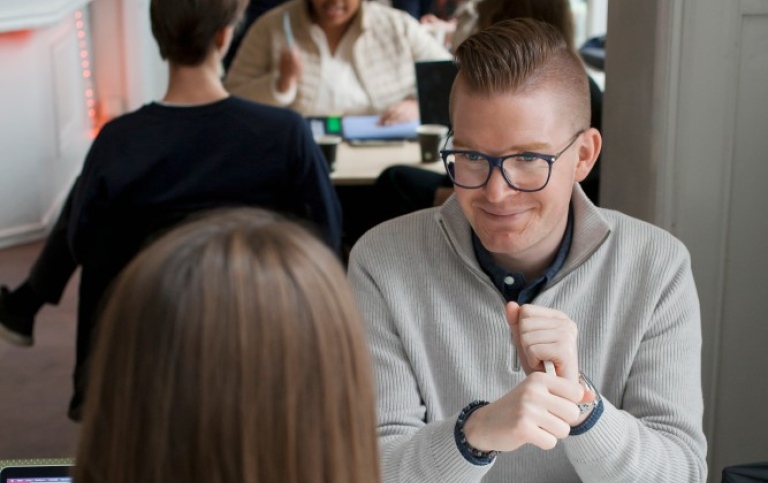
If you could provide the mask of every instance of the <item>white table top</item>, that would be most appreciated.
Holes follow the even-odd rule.
[[[346,143],[339,144],[337,155],[336,170],[330,175],[334,185],[359,185],[372,184],[383,170],[392,165],[410,165],[419,167],[439,173],[446,173],[442,161],[427,163],[420,163],[420,149],[417,142],[404,142],[400,144],[375,146],[352,146]]]

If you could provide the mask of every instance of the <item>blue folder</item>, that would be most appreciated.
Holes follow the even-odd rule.
[[[365,140],[416,139],[417,135],[416,130],[419,124],[419,120],[387,126],[376,125],[380,116],[374,115],[372,116],[346,116],[342,118],[343,135],[348,140]]]

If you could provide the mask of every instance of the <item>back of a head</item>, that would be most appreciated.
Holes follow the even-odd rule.
[[[461,114],[454,112],[453,101],[458,87],[474,95],[491,96],[512,93],[525,93],[540,89],[547,89],[560,98],[564,113],[571,118],[574,129],[586,129],[590,124],[590,107],[589,86],[586,72],[577,54],[570,48],[560,32],[550,24],[527,18],[498,22],[473,34],[458,46],[455,54],[458,73],[451,94],[451,117]]]
[[[120,276],[104,312],[87,396],[75,477],[76,483],[105,482],[115,483],[222,482],[348,483],[379,480],[373,386],[368,351],[355,300],[338,259],[323,243],[301,227],[260,209],[235,209],[208,216],[175,229],[144,250]]]
[[[227,27],[239,23],[249,0],[201,0],[189,1],[167,0],[151,0],[150,9],[150,16],[153,35],[158,45],[162,58],[174,64],[188,66],[196,66],[204,61],[213,47],[216,33]]]
[[[573,49],[574,35],[573,19],[569,0],[483,0],[477,5],[478,15],[478,28],[484,28],[501,21],[522,18],[530,18],[544,22],[553,26],[559,30],[569,47]]]

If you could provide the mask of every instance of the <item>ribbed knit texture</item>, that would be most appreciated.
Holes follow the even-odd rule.
[[[525,378],[524,372],[515,370],[516,353],[504,314],[504,299],[477,264],[471,245],[470,228],[454,198],[440,208],[425,210],[387,222],[368,232],[353,248],[348,269],[367,327],[377,384],[379,429],[385,482],[640,482],[703,482],[706,478],[706,443],[702,429],[703,404],[700,377],[701,336],[699,306],[687,250],[679,241],[661,229],[619,213],[594,207],[576,186],[573,201],[575,230],[572,247],[564,266],[532,303],[560,310],[571,317],[579,328],[579,365],[603,395],[605,410],[597,424],[583,435],[568,437],[549,452],[530,445],[500,455],[492,466],[473,466],[460,455],[453,438],[453,425],[460,410],[474,399],[497,400]]]

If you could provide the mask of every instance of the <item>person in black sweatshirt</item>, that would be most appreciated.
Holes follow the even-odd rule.
[[[69,417],[78,421],[85,387],[85,369],[100,300],[113,279],[143,245],[190,214],[217,207],[247,205],[268,208],[305,224],[339,254],[341,243],[341,211],[325,161],[303,117],[288,110],[262,105],[229,95],[219,77],[220,65],[247,0],[203,0],[182,5],[169,0],[152,0],[150,9],[153,32],[163,58],[169,60],[169,85],[163,100],[151,103],[107,123],[92,144],[81,173],[42,255],[49,258],[40,261],[30,275],[38,275],[11,293],[5,287],[0,296],[0,334],[19,345],[31,345],[35,312],[46,302],[57,299],[76,265],[82,265],[78,318],[75,392],[70,405]],[[38,293],[35,281],[52,272],[59,285]]]

